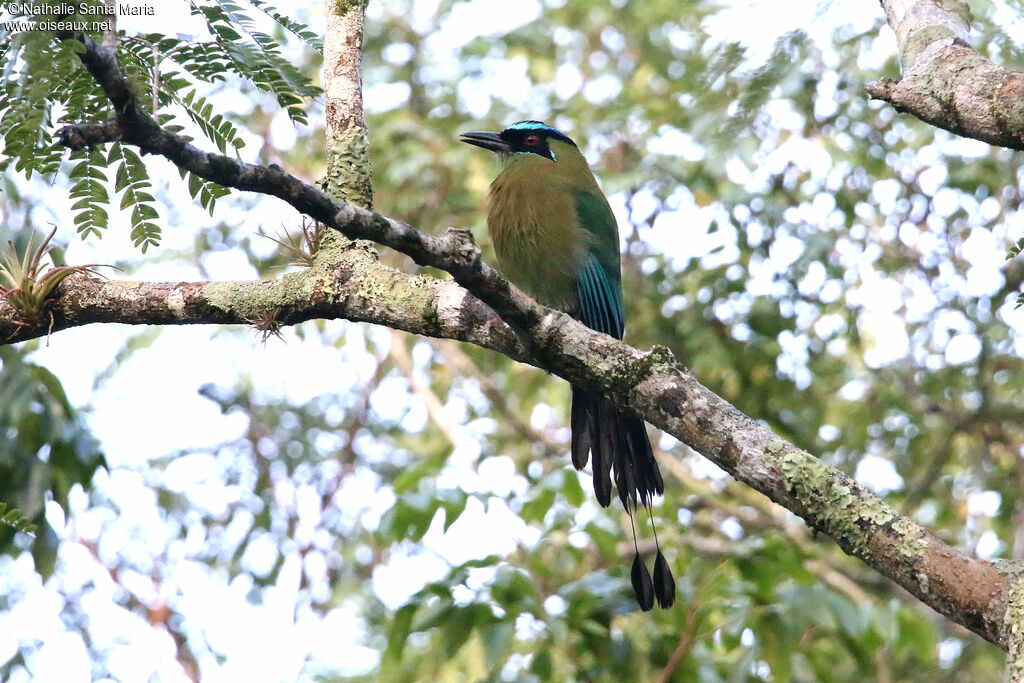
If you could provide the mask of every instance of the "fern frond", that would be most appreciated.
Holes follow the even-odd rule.
[[[282,15],[272,6],[263,0],[248,0],[252,5],[273,19],[284,28],[299,38],[308,45],[312,47],[319,53],[323,54],[323,41],[318,35],[309,30],[307,26]]]
[[[199,200],[200,204],[212,215],[215,207],[216,200],[231,193],[230,189],[215,182],[207,181],[184,169],[180,169],[180,176],[185,180],[190,193],[193,198]]]
[[[144,163],[133,149],[115,143],[111,155],[116,154],[122,159],[115,178],[115,190],[122,193],[120,208],[125,210],[131,209],[131,238],[135,246],[140,247],[143,253],[151,246],[159,245],[161,230],[158,224],[154,222],[159,217],[154,205],[155,199],[149,191],[151,184]]]
[[[108,215],[105,207],[111,202],[106,186],[107,176],[105,171],[109,163],[102,153],[97,150],[75,152],[71,157],[82,156],[81,160],[69,171],[69,177],[74,183],[70,191],[70,197],[75,200],[71,209],[76,212],[74,220],[77,233],[84,239],[92,235],[101,236],[101,230],[108,228]]]
[[[199,5],[195,0],[191,0],[193,14],[203,17],[209,29],[218,39],[218,44],[233,64],[237,72],[252,81],[257,88],[273,94],[294,121],[307,124],[305,112],[301,107],[304,98],[314,97],[322,91],[312,84],[302,73],[280,54],[280,46],[267,34],[257,31],[251,19],[240,5],[228,0],[223,0],[216,6]]]
[[[197,94],[195,90],[190,90],[182,97],[175,96],[175,100],[183,107],[188,115],[199,127],[202,131],[218,148],[221,152],[226,154],[229,146],[236,150],[244,146],[244,141],[239,135],[236,127],[222,115],[215,113],[212,105],[203,97]]]

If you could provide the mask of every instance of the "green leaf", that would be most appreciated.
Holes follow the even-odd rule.
[[[393,617],[387,638],[387,645],[384,655],[386,661],[396,662],[400,660],[411,630],[412,622],[418,608],[418,604],[412,603],[400,607]]]

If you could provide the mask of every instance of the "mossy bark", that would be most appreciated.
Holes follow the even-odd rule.
[[[871,97],[889,102],[899,111],[909,113],[930,124],[957,134],[1013,149],[1024,150],[1024,73],[1007,69],[993,63],[969,45],[970,8],[960,0],[881,0],[889,23],[897,37],[902,72],[899,80],[883,79],[867,85],[866,90]]]
[[[324,44],[324,77],[327,137],[327,172],[320,185],[331,196],[367,209],[372,209],[372,171],[369,159],[367,128],[363,108],[361,67],[365,2],[361,0],[328,0],[330,10]]]

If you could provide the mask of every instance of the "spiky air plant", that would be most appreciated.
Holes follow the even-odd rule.
[[[54,264],[40,274],[41,264],[51,251],[49,244],[56,231],[55,227],[38,246],[34,245],[35,232],[30,235],[23,254],[19,256],[13,241],[8,240],[6,250],[0,254],[0,299],[6,300],[16,311],[17,319],[15,323],[23,326],[35,324],[43,318],[48,302],[57,286],[68,277],[78,271],[98,275],[94,268],[104,264],[90,264],[75,266],[58,266]]]
[[[265,345],[269,338],[273,336],[283,341],[281,333],[282,325],[278,317],[280,314],[280,307],[275,309],[262,312],[252,318],[246,319],[246,322],[252,326],[255,332],[261,336],[261,342]]]
[[[278,244],[282,251],[293,259],[285,265],[294,265],[308,267],[313,265],[316,253],[319,249],[324,235],[327,229],[321,222],[310,219],[304,218],[301,225],[301,235],[293,237],[286,232],[282,235],[273,236],[260,232],[260,235]]]

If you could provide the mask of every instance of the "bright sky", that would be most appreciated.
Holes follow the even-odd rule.
[[[368,335],[385,333],[365,327],[328,322],[325,338],[340,340],[333,345],[285,331],[285,343],[236,338],[213,327],[165,328],[151,347],[136,353],[98,393],[93,393],[94,377],[109,365],[131,329],[105,324],[56,334],[32,357],[60,377],[74,405],[90,408],[92,429],[103,445],[112,469],[95,487],[116,502],[124,522],[107,528],[100,548],[133,547],[141,555],[177,543],[173,582],[161,588],[180,611],[203,625],[203,637],[226,658],[223,664],[204,662],[204,680],[295,680],[307,654],[331,671],[359,673],[375,665],[376,652],[360,643],[362,629],[355,609],[344,604],[323,621],[315,614],[294,614],[301,567],[290,561],[263,605],[247,601],[250,585],[186,560],[191,541],[179,542],[166,522],[142,473],[150,459],[240,437],[248,423],[243,415],[225,414],[196,392],[206,383],[232,385],[240,372],[250,372],[260,394],[296,404],[359,386],[376,362],[366,343]],[[87,681],[92,675],[84,642],[59,621],[64,598],[92,584],[80,608],[89,615],[96,648],[111,652],[111,675],[120,680],[183,680],[170,638],[116,605],[118,587],[82,545],[64,543],[59,584],[41,585],[29,558],[0,558],[0,594],[25,593],[15,609],[0,613],[0,662],[13,655],[18,641],[45,643],[28,663],[35,681]],[[374,589],[393,607],[455,563],[536,542],[536,534],[494,497],[487,512],[476,501],[445,534],[437,518],[421,547],[397,554],[374,574]],[[742,36],[751,66],[761,64],[780,35],[802,27],[814,39],[825,39],[838,23],[871,24],[881,9],[862,0],[791,0],[782,13],[776,0],[735,3],[704,28],[724,41]],[[897,302],[926,314],[931,304],[923,286],[869,277],[858,294],[868,306],[861,325],[877,342],[866,361],[878,366],[905,356],[910,345],[896,312]],[[685,189],[679,190],[674,211],[664,212],[644,238],[665,253],[684,253],[677,225],[697,226],[685,236],[687,248],[698,253],[731,236],[704,232],[718,209],[698,207]],[[466,426],[466,444],[453,455],[445,484],[483,492],[524,487],[508,460],[493,457],[474,469],[478,445],[487,435]],[[73,241],[69,203],[46,202],[38,208],[38,224],[56,222],[69,245],[67,262],[139,261],[122,224],[101,241]],[[497,13],[507,18],[507,0],[472,0],[459,4],[428,45],[438,70]],[[191,227],[212,221],[189,197],[174,172],[164,168],[168,224],[161,252],[192,247]],[[815,144],[795,137],[751,169],[736,161],[726,169],[731,178],[756,188],[783,164],[796,158],[823,175],[831,162]],[[525,60],[512,60],[489,75],[482,88],[469,83],[458,92],[470,110],[485,114],[493,90],[522,103],[524,117],[529,115]],[[999,285],[992,277],[1003,261],[1002,234],[977,231],[964,245],[963,254],[973,265],[965,285],[969,295],[983,295]],[[167,468],[166,485],[196,492],[211,510],[224,505],[224,491],[210,485],[219,466],[208,456],[195,454]],[[132,0],[155,9],[155,17],[119,19],[127,30],[203,35],[204,29],[179,2]],[[85,494],[77,493],[67,514],[74,522],[65,527],[63,510],[51,505],[51,519],[64,538],[94,538],[108,513],[88,509]],[[803,245],[796,236],[777,240],[762,271],[753,273],[754,286],[771,287],[772,278],[800,255]],[[379,517],[391,500],[375,497],[375,481],[347,479],[344,499],[356,514]],[[241,253],[224,251],[207,254],[201,264],[213,280],[257,277]],[[887,459],[870,453],[857,468],[856,478],[884,493],[902,483]],[[204,279],[196,266],[164,259],[141,263],[133,279]],[[275,199],[260,204],[260,225],[246,224],[238,230],[272,232],[295,223],[295,214]],[[945,362],[966,363],[978,354],[978,341],[954,319]],[[404,84],[368,84],[367,109],[378,112],[400,104],[409,93]],[[829,195],[823,194],[799,210],[801,221],[822,222],[837,210]],[[703,150],[684,133],[663,134],[658,146],[697,159]],[[884,30],[865,62],[879,64],[896,50],[891,32]],[[800,342],[794,339],[780,369],[802,382]],[[396,384],[377,409],[401,411],[410,401],[405,387]],[[139,597],[156,597],[144,574],[125,571],[123,579]],[[995,514],[999,504],[990,491],[970,500],[978,514]],[[411,15],[425,24],[436,11],[435,0],[414,0]],[[214,220],[243,221],[230,196],[221,200]],[[558,87],[572,93],[580,75],[570,66],[557,74]],[[883,182],[874,189],[883,211],[894,200],[896,188]],[[541,12],[536,0],[525,0],[516,7],[523,24]],[[275,141],[287,145],[292,126],[280,115],[273,126]],[[942,170],[920,180],[942,202]],[[693,469],[700,476],[724,477],[715,466],[697,458]],[[1024,330],[1024,313],[1003,310],[1006,322]],[[405,6],[395,0],[370,3],[370,22],[381,18],[381,4]],[[586,97],[600,100],[615,83],[597,83]],[[312,491],[297,484],[293,496],[300,509]],[[621,225],[627,221],[622,197],[611,197]],[[52,192],[45,182],[32,181],[30,190],[40,197]],[[417,428],[425,419],[422,409],[411,412],[409,428]],[[257,547],[250,562],[272,561],[272,547],[262,557]],[[963,151],[988,149],[979,143],[957,141]],[[998,541],[993,536],[978,551],[996,552]],[[221,105],[248,107],[225,96]],[[1012,225],[1009,234],[1024,234],[1023,225]],[[990,208],[983,203],[972,209],[982,216]],[[632,209],[650,199],[639,195]],[[580,520],[594,514],[585,505]]]

